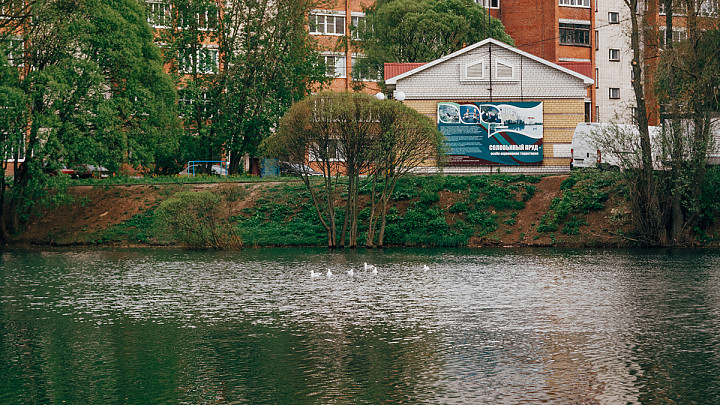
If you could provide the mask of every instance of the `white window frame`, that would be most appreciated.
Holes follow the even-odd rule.
[[[704,16],[714,17],[718,16],[718,5],[716,0],[699,0],[699,4],[696,4],[697,12],[699,15]]]
[[[364,22],[366,17],[365,13],[351,12],[350,30],[350,34],[352,39],[359,40],[360,38],[358,28],[361,22]]]
[[[609,99],[620,99],[620,88],[609,88]]]
[[[211,74],[216,73],[219,69],[219,50],[215,47],[203,46],[196,51],[194,58],[190,57],[190,61],[186,61],[187,57],[187,54],[180,52],[178,55],[178,73],[193,74],[193,66],[197,60],[197,74]],[[210,64],[204,62],[209,56]],[[190,52],[190,48],[186,51]]]
[[[620,61],[620,49],[614,48],[609,48],[609,55],[608,53],[609,60],[608,58],[609,61],[618,62]]]
[[[673,36],[673,42],[675,43],[683,41],[687,39],[687,32],[686,28],[681,27],[679,28],[674,28],[672,38]],[[666,27],[659,28],[659,42],[663,48],[667,45],[666,42]]]
[[[355,72],[355,66],[358,60],[359,59],[363,58],[364,55],[360,54],[352,54],[351,57],[351,72]],[[376,78],[363,77],[362,76],[358,77],[360,81],[376,82],[382,79],[378,77]],[[353,78],[357,77],[353,73]]]
[[[330,156],[327,160],[330,162],[341,162],[345,161],[345,157],[339,141],[335,140],[330,140],[330,149],[327,154],[334,155],[334,157]],[[319,146],[316,142],[310,149],[308,155],[308,160],[312,162],[317,162],[321,161],[318,157],[317,151],[319,150]]]
[[[619,24],[620,22],[620,16],[619,12],[608,12],[608,23],[611,24]]]
[[[503,81],[511,81],[515,79],[515,72],[514,65],[511,64],[504,60],[499,59],[495,59],[494,62],[494,74],[493,78],[494,80]],[[500,77],[498,68],[498,64],[501,64],[510,68],[511,69],[511,73],[510,77]]]
[[[559,23],[559,32],[560,36],[558,40],[559,45],[567,46],[592,47],[591,26],[590,22],[569,22],[562,20]],[[575,41],[581,34],[583,38],[587,37],[587,43],[578,41]],[[568,35],[563,34],[567,30]]]
[[[480,59],[482,60],[477,60],[469,62],[462,66],[461,81],[483,81],[487,79],[485,74],[486,68],[486,63],[485,59]],[[481,72],[480,76],[472,76],[468,75],[468,70],[472,67],[476,66],[480,64],[480,72]]]
[[[500,0],[473,0],[476,2],[475,3],[479,4],[485,8],[488,9],[499,9],[500,7]]]
[[[170,28],[172,13],[172,7],[170,3],[160,0],[155,1],[146,1],[147,11],[147,22],[154,28]],[[158,21],[160,16],[160,11],[162,11],[162,21]]]
[[[562,6],[579,7],[586,8],[590,8],[590,0],[559,0],[559,5]]]
[[[193,17],[194,18],[197,30],[202,31],[213,31],[216,29],[214,27],[210,27],[209,23],[211,14],[210,11],[206,10],[201,13],[195,13]],[[189,25],[183,20],[185,16],[180,13],[178,21],[178,28],[183,29],[189,29]],[[219,20],[219,16],[218,11],[216,11],[214,21],[216,24]]]
[[[346,16],[344,12],[328,10],[314,10],[309,13],[308,20],[308,28],[310,36],[312,35],[344,36],[347,28],[347,23]],[[338,23],[337,19],[342,18],[342,32],[338,33],[337,31]],[[332,26],[333,28],[332,33],[326,28]],[[332,24],[329,25],[328,18],[332,18]],[[317,22],[319,17],[322,17],[322,23]],[[317,29],[321,27],[323,29]]]
[[[330,77],[337,78],[346,78],[347,74],[346,65],[346,58],[345,54],[341,53],[329,52],[325,52],[321,54],[325,63],[328,68],[330,67],[329,58],[333,58],[334,64],[334,74],[329,74],[331,69],[326,70],[326,75]]]
[[[10,66],[20,67],[24,67],[25,47],[25,42],[20,36],[12,35],[7,39],[9,47],[6,55],[8,62]],[[19,58],[19,62],[17,61]]]

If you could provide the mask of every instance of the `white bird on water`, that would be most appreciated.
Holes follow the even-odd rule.
[[[370,264],[369,266],[367,262],[364,262],[364,269],[365,271],[369,270],[372,266]]]
[[[376,274],[374,275],[378,274],[378,271],[376,266],[372,266],[372,274]]]
[[[423,265],[423,269],[424,271],[428,271],[429,269],[430,268],[426,265]]]
[[[311,278],[315,278],[321,276],[321,273],[319,272],[315,272],[315,271],[311,269]]]
[[[328,267],[326,275],[328,278],[332,277],[333,274],[329,268]]]
[[[348,276],[352,276],[350,277],[354,276],[354,271],[352,268],[347,272]]]

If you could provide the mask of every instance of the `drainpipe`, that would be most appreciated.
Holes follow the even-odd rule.
[[[350,38],[351,32],[350,28],[352,19],[350,5],[350,0],[345,0],[345,14],[346,18],[345,31],[345,40],[346,50],[345,59],[346,67],[345,88],[348,92],[350,89],[351,79],[352,59],[350,45],[351,41]]]

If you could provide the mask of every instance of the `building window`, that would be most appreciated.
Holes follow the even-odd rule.
[[[562,6],[571,6],[586,7],[590,7],[590,0],[559,0],[559,4]]]
[[[24,2],[19,0],[4,0],[0,2],[0,19],[11,19],[20,14],[24,12],[26,6]]]
[[[360,32],[364,27],[365,21],[365,17],[363,16],[351,16],[351,38],[354,39],[360,39]]]
[[[591,122],[592,119],[591,114],[592,108],[592,104],[590,101],[586,101],[585,104],[585,122]]]
[[[590,24],[580,24],[559,23],[560,45],[590,46]]]
[[[182,12],[179,17],[178,26],[183,29],[213,30],[217,27],[218,18],[218,14],[216,10],[205,10],[204,12],[196,13]]]
[[[312,35],[336,35],[340,36],[345,35],[345,26],[346,20],[344,14],[339,14],[315,12],[309,14],[309,33]]]
[[[181,117],[192,116],[198,113],[207,114],[210,102],[209,94],[205,91],[193,94],[185,89],[179,89],[178,92],[179,112]]]
[[[19,67],[24,66],[24,42],[20,37],[16,37],[8,40],[7,42],[6,55],[9,65]]]
[[[620,59],[620,50],[618,49],[609,49],[609,60],[612,61],[619,61]]]
[[[484,8],[499,9],[499,4],[500,0],[475,0],[475,3],[482,5]]]
[[[620,20],[619,16],[619,12],[609,12],[608,15],[608,20],[609,24],[619,24]]]
[[[618,88],[609,88],[609,98],[612,99],[619,99],[620,97],[620,89]]]
[[[599,88],[599,69],[597,68],[595,68],[595,87],[596,89]]]
[[[186,73],[190,74],[195,73],[207,74],[216,72],[219,67],[218,50],[216,49],[203,47],[194,52],[191,50],[180,51],[178,57],[178,67],[180,73]]]
[[[514,76],[514,70],[512,66],[504,62],[496,61],[496,77],[499,79],[512,79]]]
[[[687,31],[684,29],[674,29],[672,33],[672,39],[674,43],[683,41],[687,39]],[[663,28],[658,31],[660,36],[659,43],[663,46],[667,46],[666,35],[666,28]]]
[[[158,28],[169,28],[171,25],[171,6],[169,3],[161,2],[146,2],[147,10],[147,20],[149,24],[153,27]]]
[[[478,61],[467,65],[465,69],[466,71],[466,78],[473,79],[484,79],[484,67],[485,65],[484,61]]]
[[[696,6],[698,14],[705,16],[718,16],[718,7],[717,0],[700,0]]]
[[[351,56],[351,68],[353,80],[366,81],[377,81],[381,79],[378,76],[378,72],[373,70],[371,66],[367,65],[368,62],[367,59],[360,56]]]
[[[346,78],[346,70],[345,55],[339,55],[329,54],[322,56],[326,67],[326,75],[331,77],[340,78]]]
[[[599,31],[597,30],[595,30],[595,50],[599,50]]]

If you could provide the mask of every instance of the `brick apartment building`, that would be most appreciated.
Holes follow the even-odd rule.
[[[365,19],[364,8],[373,4],[374,0],[327,0],[320,3],[318,7],[310,13],[308,24],[309,33],[316,38],[322,50],[322,55],[328,68],[328,74],[334,78],[331,83],[329,89],[335,91],[350,91],[360,89],[367,92],[376,92],[380,90],[377,81],[367,78],[357,78],[353,84],[353,72],[358,56],[357,50],[352,48],[351,44],[342,42],[356,39],[358,34],[356,29]]]

